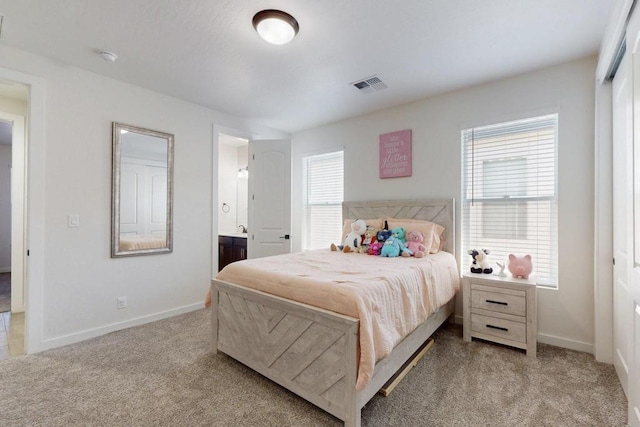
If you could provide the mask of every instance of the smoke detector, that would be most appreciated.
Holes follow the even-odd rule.
[[[354,87],[360,91],[361,93],[368,94],[388,88],[388,86],[376,75],[374,75],[351,83],[349,84]]]

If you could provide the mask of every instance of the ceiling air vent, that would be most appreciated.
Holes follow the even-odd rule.
[[[378,77],[374,75],[357,81],[350,84],[361,92],[361,93],[368,94],[388,88],[388,86]]]

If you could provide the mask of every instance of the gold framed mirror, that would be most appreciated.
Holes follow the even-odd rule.
[[[173,235],[172,228],[174,135],[115,122],[113,122],[112,131],[112,222],[111,258],[168,253],[172,252]]]

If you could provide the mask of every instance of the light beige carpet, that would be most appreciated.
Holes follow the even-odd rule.
[[[0,362],[0,425],[88,426],[341,426],[341,422],[225,355],[210,354],[210,313],[201,309],[192,313],[111,334],[77,344],[29,356],[20,356]],[[434,346],[389,397],[376,396],[362,411],[363,426],[623,426],[626,422],[626,401],[612,366],[595,362],[591,355],[540,344],[537,359],[529,359],[520,351],[483,342],[463,343],[459,326],[449,326],[436,333]]]

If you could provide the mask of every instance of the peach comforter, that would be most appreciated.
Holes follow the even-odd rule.
[[[376,361],[386,357],[399,342],[454,296],[459,289],[459,275],[455,258],[450,253],[442,252],[421,258],[387,258],[354,253],[346,254],[324,250],[318,250],[242,261],[230,264],[219,273],[216,279],[240,285],[356,318],[360,321],[359,339],[360,347],[360,359],[356,390],[362,390],[371,379]]]

